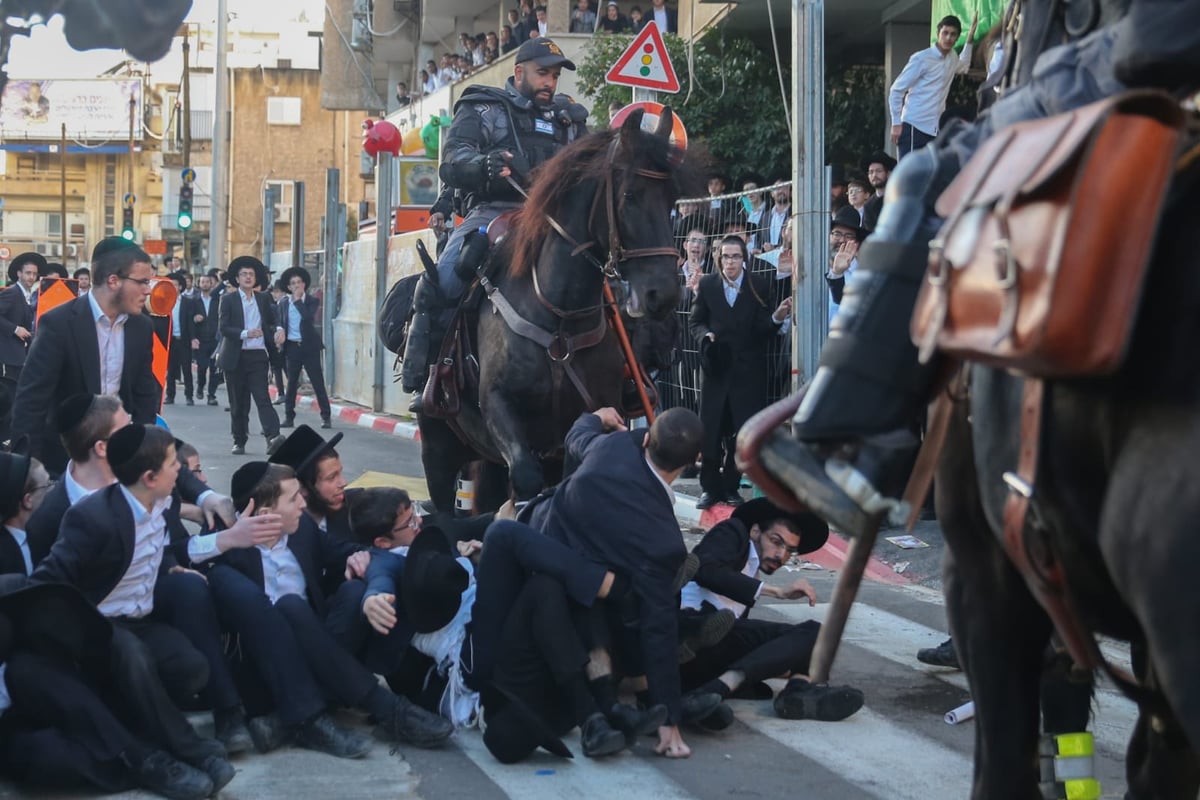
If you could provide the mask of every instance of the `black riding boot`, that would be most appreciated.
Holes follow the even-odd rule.
[[[912,424],[927,401],[938,371],[936,363],[920,364],[909,334],[909,321],[927,265],[929,243],[941,224],[932,206],[960,167],[954,158],[932,145],[905,156],[889,179],[883,210],[876,229],[861,249],[814,377],[793,420],[794,441],[778,437],[766,444],[795,468],[777,476],[803,503],[847,535],[859,535],[879,514],[889,513],[896,522],[908,513],[896,497],[902,492],[918,443]]]
[[[427,274],[418,283],[413,299],[414,315],[408,330],[402,365],[402,387],[404,391],[416,393],[416,398],[409,409],[414,412],[419,412],[421,394],[428,375],[428,368],[433,332],[444,304],[442,293],[437,284]]]

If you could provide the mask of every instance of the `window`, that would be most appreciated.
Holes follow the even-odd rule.
[[[51,235],[61,235],[62,231],[62,217],[60,213],[47,213],[47,233]]]
[[[267,102],[267,123],[273,125],[301,125],[301,97],[268,97]]]

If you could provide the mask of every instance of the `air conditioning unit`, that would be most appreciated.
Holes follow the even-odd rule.
[[[56,258],[61,257],[62,254],[61,243],[38,243],[36,246],[36,252],[45,256]]]
[[[274,222],[282,224],[291,224],[293,207],[289,204],[276,204],[274,207]]]

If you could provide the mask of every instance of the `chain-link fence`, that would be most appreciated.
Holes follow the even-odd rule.
[[[785,182],[741,192],[678,201],[673,212],[674,233],[681,259],[680,269],[681,295],[678,310],[678,337],[670,367],[659,371],[656,378],[661,410],[681,406],[699,412],[700,382],[700,355],[698,343],[688,328],[696,283],[700,276],[719,270],[719,243],[726,234],[745,237],[751,253],[751,274],[771,287],[767,296],[761,298],[772,313],[784,298],[792,296],[791,209],[791,182]],[[770,403],[790,393],[793,333],[790,329],[785,335],[773,335],[767,347],[766,362],[760,372]]]

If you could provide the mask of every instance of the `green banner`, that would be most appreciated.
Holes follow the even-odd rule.
[[[1001,24],[1005,6],[1004,0],[931,0],[931,42],[936,40],[938,22],[946,16],[956,15],[962,23],[962,35],[955,47],[960,49],[965,43],[973,15],[978,12],[979,20],[975,38],[976,42],[989,32],[992,28]]]

